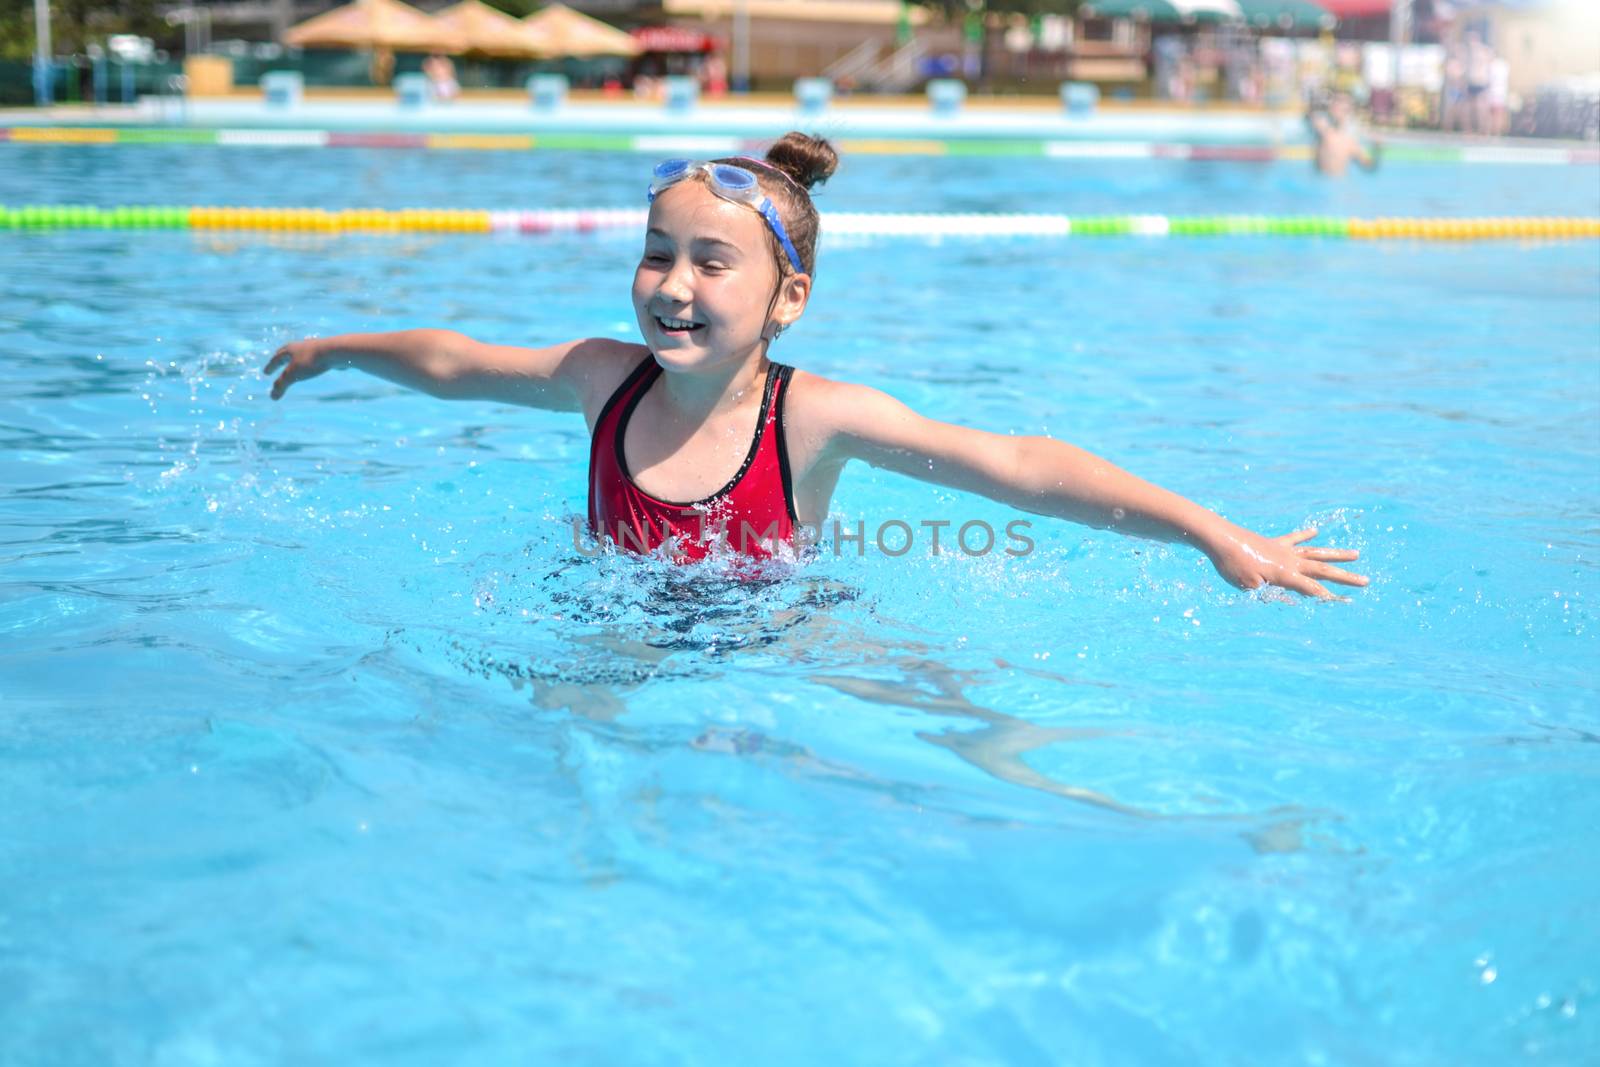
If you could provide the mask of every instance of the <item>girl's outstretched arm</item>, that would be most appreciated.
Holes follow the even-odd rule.
[[[589,378],[625,343],[602,338],[580,339],[542,348],[483,344],[450,329],[418,329],[385,333],[351,334],[297,341],[280,348],[262,370],[265,375],[283,367],[271,390],[272,400],[278,400],[291,384],[318,376],[330,369],[350,366],[442,399],[492,400],[551,410],[580,411],[591,384]]]
[[[1183,497],[1144,480],[1091,453],[1047,436],[1007,436],[937,421],[919,415],[898,400],[870,387],[829,381],[816,405],[827,423],[822,454],[836,463],[857,458],[877,467],[957,489],[974,492],[1033,513],[1056,516],[1090,526],[1170,542],[1183,542],[1203,551],[1226,580],[1244,589],[1270,584],[1320,598],[1334,598],[1322,581],[1362,587],[1368,580],[1331,564],[1359,558],[1356,551],[1304,545],[1317,531],[1312,528],[1270,539],[1245,529]]]

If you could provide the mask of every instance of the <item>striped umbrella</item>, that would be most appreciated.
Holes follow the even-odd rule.
[[[1241,18],[1241,9],[1236,0],[1091,0],[1084,8],[1085,13],[1103,17],[1121,17],[1160,22],[1224,21]]]
[[[455,31],[441,25],[428,15],[397,0],[357,0],[292,27],[284,33],[284,43],[299,47],[321,48],[370,49],[381,51],[460,53],[463,49],[463,42]]]
[[[467,51],[477,55],[505,58],[543,58],[551,54],[542,36],[534,29],[515,18],[487,5],[480,0],[462,0],[452,6],[436,13],[435,21],[458,34],[462,39]]]
[[[1245,21],[1254,26],[1262,28],[1299,29],[1314,29],[1333,24],[1336,18],[1326,9],[1326,4],[1309,0],[1236,0]]]
[[[577,57],[612,56],[637,56],[642,50],[641,45],[628,34],[602,21],[585,15],[559,3],[554,3],[522,20],[525,26],[535,31],[542,40],[549,55]]]

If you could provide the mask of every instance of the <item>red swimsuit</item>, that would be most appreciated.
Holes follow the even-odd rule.
[[[783,431],[783,398],[793,367],[770,362],[753,439],[741,466],[726,486],[702,500],[683,503],[661,500],[642,491],[628,474],[623,444],[627,424],[636,406],[663,371],[653,357],[646,358],[613,393],[602,409],[591,438],[588,517],[592,534],[627,549],[648,553],[671,536],[681,536],[674,557],[680,563],[704,558],[715,541],[724,540],[733,550],[755,558],[770,558],[775,542],[790,540],[798,523],[792,499],[791,478]]]

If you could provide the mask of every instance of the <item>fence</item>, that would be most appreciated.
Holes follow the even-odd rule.
[[[56,103],[131,102],[143,95],[168,92],[168,79],[183,72],[181,63],[176,61],[142,64],[124,64],[113,59],[102,60],[98,66],[86,56],[56,58],[51,68],[52,96]],[[33,64],[28,60],[0,60],[0,107],[34,104]]]
[[[181,59],[149,64],[124,64],[109,58],[100,62],[100,91],[97,95],[95,63],[85,56],[58,57],[52,67],[53,100],[58,103],[128,103],[142,95],[167,93],[169,77],[183,73]],[[368,53],[345,51],[306,51],[269,59],[232,55],[234,86],[253,90],[268,71],[292,71],[300,73],[308,87],[371,87]],[[627,59],[574,59],[532,62],[498,60],[457,62],[458,79],[463,87],[521,89],[529,75],[542,72],[561,73],[575,86],[598,86],[606,76],[622,74],[628,67]],[[0,60],[0,106],[26,106],[35,102],[31,60]],[[395,57],[394,75],[419,72],[424,56],[404,53]]]

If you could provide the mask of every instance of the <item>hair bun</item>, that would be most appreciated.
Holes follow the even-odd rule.
[[[838,164],[838,154],[826,139],[796,131],[789,131],[778,140],[767,150],[765,161],[774,168],[781,171],[803,188],[809,191],[814,185],[824,182],[835,172]]]

